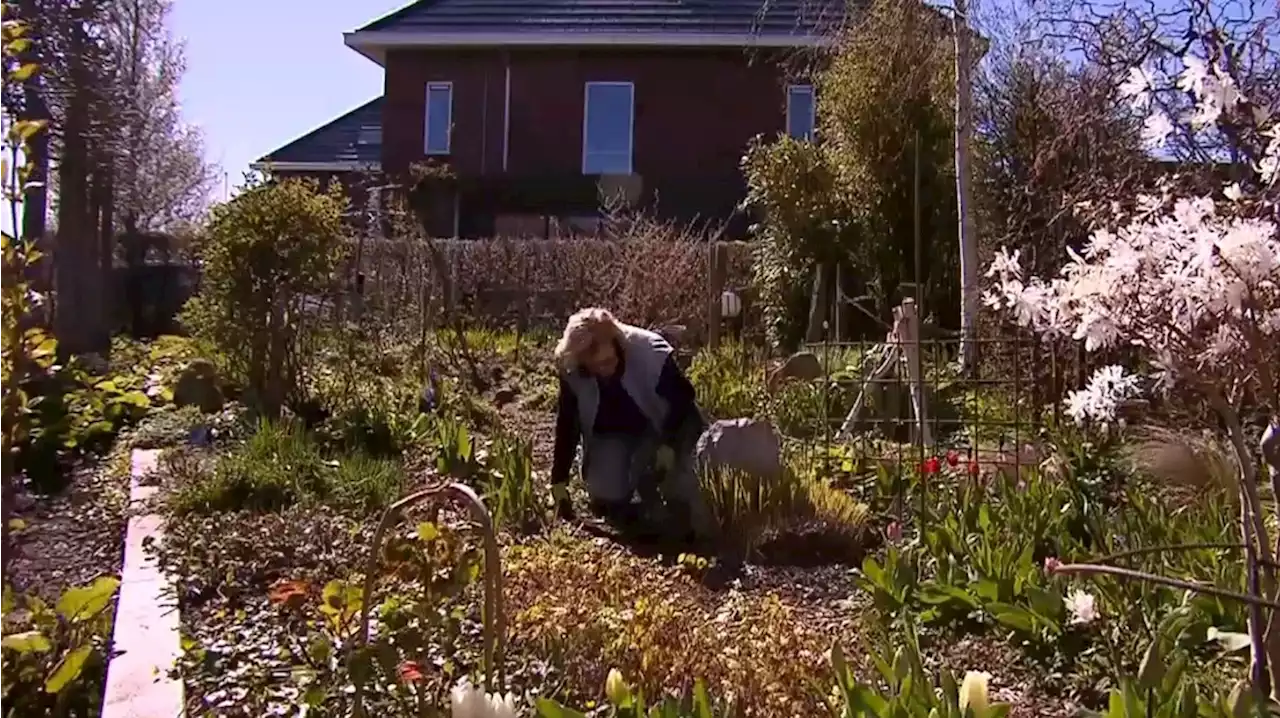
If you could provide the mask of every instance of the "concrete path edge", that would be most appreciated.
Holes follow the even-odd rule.
[[[164,520],[159,514],[143,513],[147,501],[158,489],[153,485],[143,485],[143,480],[156,469],[159,451],[134,449],[132,453],[128,520],[122,574],[112,640],[113,657],[109,662],[101,718],[179,718],[184,715],[183,683],[171,674],[181,653],[180,620],[177,606],[172,604],[175,594],[170,580],[160,568],[150,544],[163,540]]]

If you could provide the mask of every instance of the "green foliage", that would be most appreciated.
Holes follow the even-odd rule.
[[[132,388],[128,377],[106,378],[89,376],[73,361],[33,383],[35,398],[29,401],[29,424],[26,444],[18,447],[15,466],[26,473],[40,490],[56,489],[61,476],[61,463],[65,457],[104,448],[123,425],[133,423],[145,416],[153,404],[152,398],[138,388]]]
[[[6,715],[84,716],[99,705],[101,692],[100,682],[105,672],[105,651],[112,624],[111,607],[120,583],[116,577],[102,577],[89,584],[67,588],[52,608],[35,595],[17,596],[6,586],[3,599],[3,618],[5,633],[0,649],[2,661],[3,698]]]
[[[486,480],[482,484],[484,498],[496,525],[527,532],[540,528],[546,520],[545,502],[539,495],[539,483],[534,477],[532,445],[530,441],[504,433],[495,438],[490,446],[486,462],[488,468]]]
[[[824,147],[783,137],[768,143],[757,137],[748,148],[742,162],[748,185],[748,201],[761,215],[761,223],[755,228],[760,240],[755,250],[753,269],[755,282],[760,288],[769,339],[776,345],[793,348],[803,339],[804,321],[808,306],[806,277],[823,261],[841,261],[854,237],[855,211],[848,203],[835,170]]]
[[[729,701],[714,701],[705,682],[700,679],[694,681],[692,688],[681,698],[667,696],[655,704],[648,704],[642,691],[632,688],[618,671],[612,671],[606,683],[605,692],[609,708],[604,712],[593,712],[593,715],[611,718],[732,718],[740,714]],[[550,698],[539,698],[536,702],[537,715],[541,718],[586,718],[584,713],[564,706]]]
[[[502,431],[492,438],[476,437],[463,422],[446,416],[436,419],[434,445],[437,472],[472,484],[479,492],[491,514],[496,527],[523,532],[535,531],[546,522],[546,503],[539,493],[539,483],[534,479],[532,443]]]
[[[248,188],[230,202],[214,207],[199,253],[204,269],[200,292],[184,309],[184,320],[198,338],[224,349],[229,376],[245,382],[251,400],[269,416],[277,416],[287,400],[297,398],[315,328],[316,300],[329,292],[344,249],[342,215],[346,205],[340,183],[331,183],[328,192],[320,193],[313,181],[286,180]]]
[[[245,443],[218,457],[212,467],[188,463],[188,475],[174,477],[177,481],[170,498],[174,513],[247,510],[272,511],[306,501],[327,501],[363,509],[378,509],[398,497],[404,484],[404,474],[398,463],[357,453],[329,460],[313,436],[295,422],[274,422],[263,420]]]
[[[381,456],[399,455],[425,442],[431,428],[430,418],[419,413],[417,384],[402,370],[404,359],[391,354],[378,357],[362,348],[349,355],[342,351],[315,366],[308,388],[312,401],[328,415],[316,431],[326,444],[349,451],[362,451]]]
[[[14,466],[25,473],[40,490],[53,490],[63,476],[62,465],[66,458],[105,449],[121,430],[137,423],[157,409],[169,406],[173,399],[173,382],[187,362],[195,356],[195,346],[186,338],[165,336],[150,344],[117,340],[112,348],[116,355],[105,376],[90,375],[75,358],[62,365],[49,366],[42,374],[29,374],[19,389],[30,396],[21,425],[24,440],[15,446]]]
[[[1201,666],[1199,680],[1203,688],[1240,668],[1229,652],[1217,653],[1212,647],[1214,636],[1240,636],[1246,627],[1243,607],[1217,598],[1163,587],[1103,578],[1082,585],[1044,570],[1045,561],[1082,561],[1091,556],[1137,551],[1126,563],[1135,568],[1240,591],[1245,589],[1244,565],[1219,547],[1236,542],[1231,491],[1221,488],[1205,490],[1194,505],[1182,505],[1177,499],[1127,475],[1123,467],[1123,444],[1114,436],[1087,436],[1069,430],[1053,434],[1053,457],[1039,470],[970,466],[953,455],[927,460],[921,469],[897,479],[882,469],[862,480],[870,483],[855,492],[875,507],[887,507],[897,501],[913,506],[914,538],[893,538],[882,556],[865,558],[859,580],[884,618],[922,623],[932,629],[993,630],[1013,637],[1030,658],[1081,681],[1125,692],[1121,679],[1136,665],[1158,623],[1178,615],[1179,645]],[[1187,543],[1208,545],[1212,548],[1172,551],[1146,550]],[[1081,612],[1079,601],[1087,600],[1097,610]]]
[[[764,382],[765,368],[762,357],[756,356],[751,347],[741,342],[727,341],[715,347],[704,347],[696,353],[687,371],[687,376],[695,389],[700,408],[712,419],[724,419],[758,416],[768,400]]]
[[[970,674],[963,683],[958,683],[949,670],[941,669],[937,681],[925,670],[915,629],[908,622],[903,629],[905,636],[895,651],[872,651],[869,656],[878,674],[876,683],[865,683],[858,680],[838,644],[831,651],[831,661],[836,683],[837,708],[836,714],[841,718],[1002,718],[1010,712],[1010,705],[990,702],[985,679],[978,673]]]
[[[1118,687],[1110,691],[1106,708],[1102,711],[1086,714],[1094,718],[1124,718],[1150,716],[1157,718],[1179,718],[1183,716],[1202,716],[1206,718],[1249,718],[1275,715],[1280,708],[1280,704],[1267,698],[1259,699],[1248,687],[1247,681],[1240,680],[1225,693],[1220,682],[1206,690],[1198,686],[1188,671],[1202,637],[1197,635],[1195,613],[1190,607],[1182,607],[1166,615],[1155,627],[1135,675],[1122,678]]]
[[[270,591],[271,602],[299,639],[291,650],[294,667],[289,676],[298,690],[298,705],[312,715],[327,716],[350,715],[352,694],[362,694],[369,715],[432,715],[434,708],[447,701],[447,691],[468,669],[458,653],[474,620],[468,608],[473,586],[482,573],[482,552],[468,545],[457,532],[445,530],[427,522],[390,534],[381,549],[379,595],[366,597],[359,579],[330,581],[321,588],[300,580],[281,580]],[[361,629],[359,619],[366,600],[376,600],[372,618],[378,624],[368,644],[357,648],[354,643]]]
[[[841,263],[853,270],[859,283],[885,307],[896,299],[901,281],[923,282],[926,307],[955,307],[955,228],[952,111],[953,63],[948,23],[935,10],[921,3],[878,0],[870,4],[862,21],[848,30],[840,49],[817,78],[819,142],[815,145],[786,138],[751,145],[742,163],[749,187],[748,201],[760,211],[755,273],[762,292],[771,340],[792,348],[803,330],[804,292],[817,265]],[[915,166],[919,154],[921,211],[919,230],[923,276],[916,278],[906,269],[915,265]]]

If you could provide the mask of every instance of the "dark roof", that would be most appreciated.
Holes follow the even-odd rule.
[[[352,110],[273,151],[260,159],[258,163],[286,162],[345,163],[379,163],[381,159],[382,97],[378,97]]]
[[[664,34],[792,36],[813,34],[836,25],[843,14],[845,0],[420,0],[360,28],[357,32],[377,31],[443,33],[541,33]]]

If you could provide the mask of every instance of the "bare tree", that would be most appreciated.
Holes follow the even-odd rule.
[[[204,160],[203,138],[199,129],[183,121],[177,91],[185,67],[184,46],[173,38],[167,22],[172,9],[172,0],[113,0],[104,25],[105,40],[113,49],[118,65],[115,70],[122,97],[114,106],[120,129],[116,159],[115,202],[129,232],[162,230],[173,224],[192,221],[201,215],[207,207],[217,171]]]
[[[1173,134],[1160,138],[1165,158],[1185,169],[1192,164],[1204,169],[1225,164],[1256,164],[1267,142],[1260,132],[1258,118],[1280,116],[1280,3],[1251,0],[1181,0],[1171,3],[1148,0],[1044,0],[1034,20],[1043,37],[1120,81],[1153,82],[1148,89],[1158,112],[1141,112],[1149,139],[1168,130]],[[1234,110],[1239,118],[1228,117],[1210,122],[1166,122],[1162,119],[1194,116],[1194,104],[1188,87],[1177,84],[1188,56],[1224,69],[1247,102]]]

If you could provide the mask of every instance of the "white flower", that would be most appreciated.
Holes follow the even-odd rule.
[[[516,697],[512,692],[486,694],[482,689],[473,685],[468,679],[464,678],[451,691],[450,698],[452,718],[514,718],[518,715]]]
[[[605,685],[605,694],[614,706],[619,706],[623,704],[629,696],[629,688],[626,683],[624,678],[618,669],[614,668],[609,671]]]
[[[1069,392],[1064,402],[1067,414],[1080,425],[1089,420],[1105,424],[1114,421],[1120,404],[1136,395],[1138,390],[1138,380],[1136,376],[1126,374],[1122,367],[1111,364],[1096,371],[1084,389]]]
[[[1164,147],[1174,130],[1174,125],[1167,115],[1161,112],[1157,112],[1148,116],[1144,122],[1142,133],[1142,140],[1147,149],[1159,149]]]
[[[968,671],[964,676],[959,693],[958,708],[963,715],[969,709],[976,718],[983,718],[989,709],[989,683],[992,677],[990,673],[975,671]]]
[[[494,693],[488,696],[489,718],[516,718],[517,714],[516,699],[513,693],[509,692],[503,694]]]
[[[1082,590],[1076,589],[1069,594],[1066,600],[1066,605],[1072,625],[1086,625],[1096,620],[1099,614],[1096,608],[1096,602],[1094,596]]]
[[[1183,59],[1184,69],[1178,79],[1177,88],[1185,92],[1190,92],[1197,96],[1202,96],[1204,92],[1204,83],[1209,74],[1208,65],[1201,59],[1187,54]]]
[[[1139,67],[1130,68],[1129,73],[1125,81],[1121,83],[1118,89],[1121,96],[1128,99],[1135,108],[1144,106],[1149,102],[1151,90],[1154,83],[1151,74],[1143,68]]]
[[[464,678],[451,691],[450,698],[452,718],[488,718],[491,714],[491,708],[483,690],[472,685],[468,679]]]
[[[1239,202],[1243,196],[1243,192],[1242,189],[1238,183],[1233,183],[1224,188],[1223,193],[1226,198],[1233,202]]]

